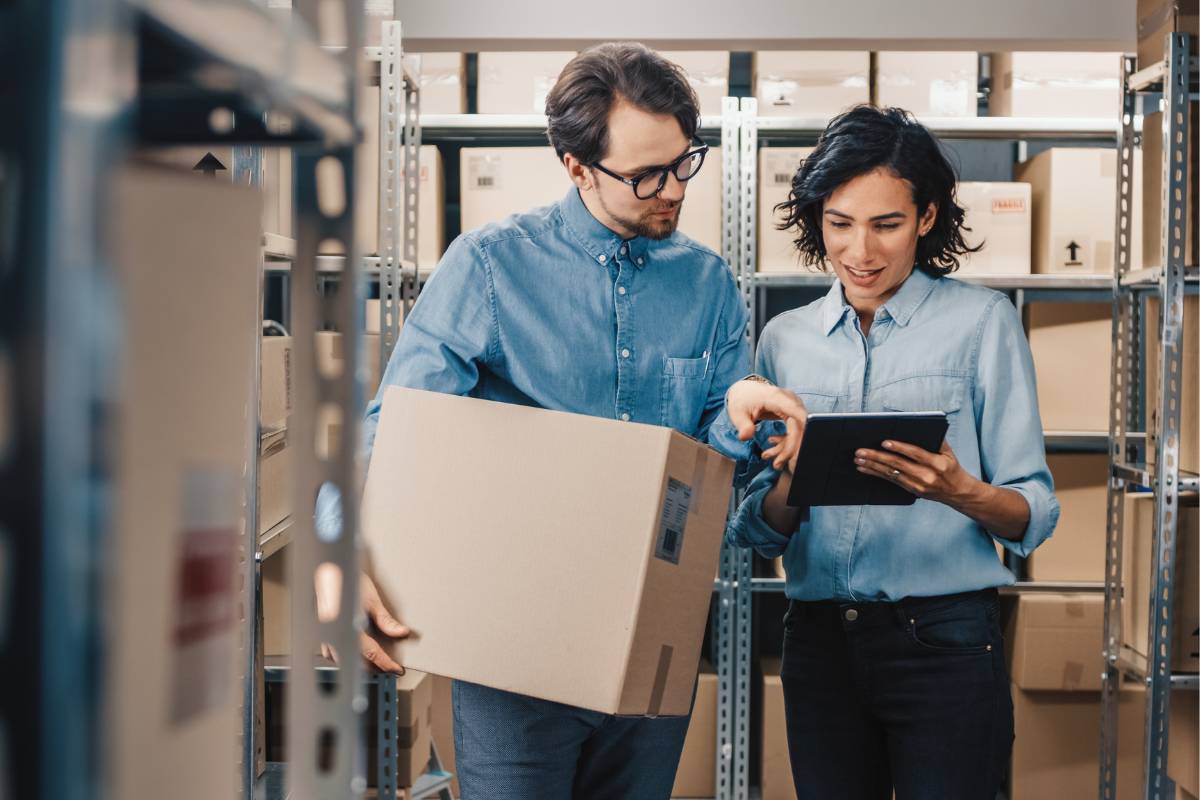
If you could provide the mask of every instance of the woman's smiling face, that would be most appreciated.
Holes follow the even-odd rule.
[[[918,239],[932,227],[937,211],[932,204],[919,218],[913,198],[911,185],[888,169],[880,168],[851,179],[834,190],[825,202],[822,217],[822,234],[827,256],[843,288],[846,301],[860,313],[873,313],[893,295],[910,275],[914,267]]]

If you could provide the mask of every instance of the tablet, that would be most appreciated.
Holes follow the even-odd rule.
[[[946,414],[938,412],[814,413],[808,416],[788,500],[788,505],[800,507],[858,505],[911,505],[917,498],[901,487],[885,479],[859,472],[855,460],[856,450],[864,448],[883,451],[882,441],[891,440],[911,444],[932,452],[939,451],[948,427]]]

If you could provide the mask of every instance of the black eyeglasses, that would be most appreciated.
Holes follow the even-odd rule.
[[[659,195],[666,185],[668,175],[673,173],[679,182],[686,182],[697,174],[702,166],[709,147],[697,141],[692,143],[699,146],[684,154],[669,164],[650,168],[631,178],[624,177],[606,168],[597,162],[590,166],[630,186],[638,199],[650,199]]]

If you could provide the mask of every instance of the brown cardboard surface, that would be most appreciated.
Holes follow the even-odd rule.
[[[1099,593],[1039,593],[1020,594],[1008,626],[1006,638],[1010,644],[1007,652],[1011,679],[1016,687],[1030,691],[1099,691],[1103,663],[1101,649],[1103,634],[1103,595]]]
[[[720,254],[722,250],[722,201],[721,196],[723,148],[716,146],[710,148],[701,171],[686,183],[685,196],[680,212],[678,230],[694,240]]]
[[[1078,581],[1099,582],[1104,580],[1107,501],[1107,486],[1109,467],[1107,454],[1049,454],[1047,460],[1053,477],[1055,493],[1060,505],[1061,513],[1053,535],[1036,549],[1027,562],[1030,579],[1036,581]]]
[[[446,52],[442,53],[414,53],[405,55],[405,61],[410,64],[420,63],[416,71],[420,87],[420,106],[422,115],[448,114],[462,114],[467,112],[465,65],[465,57],[463,53]]]
[[[420,670],[608,713],[678,716],[689,710],[730,491],[733,464],[709,449],[668,429],[388,386],[366,484],[362,520],[368,567],[386,603],[417,634],[392,648],[399,662]],[[556,455],[567,440],[589,457],[567,465]],[[470,596],[445,593],[451,583],[472,586]],[[472,458],[462,459],[455,442],[470,443]]]
[[[1010,800],[1037,800],[1089,798],[1096,795],[1099,780],[1100,692],[1031,692],[1012,687],[1016,734],[1012,759]],[[1118,711],[1117,798],[1140,797],[1144,735],[1145,692],[1136,685],[1122,687]]]
[[[758,100],[758,113],[762,116],[832,116],[856,105],[870,102],[870,54],[864,51],[763,51],[755,53],[755,95]]]
[[[1178,690],[1171,693],[1168,763],[1167,773],[1175,782],[1178,788],[1190,796],[1200,793],[1200,729],[1200,704],[1196,691]]]
[[[1038,274],[1059,273],[1112,274],[1114,254],[1114,219],[1116,203],[1116,151],[1112,148],[1051,148],[1016,166],[1015,177],[1031,184],[1033,205],[1033,272]],[[1132,209],[1130,255],[1132,269],[1140,269],[1142,260],[1141,204],[1134,202]],[[1141,150],[1134,150],[1133,198],[1141,197]]]
[[[903,108],[920,117],[973,117],[977,115],[978,103],[978,53],[962,51],[930,52],[903,52],[883,51],[876,54],[874,76],[874,102],[881,107],[892,106]]]
[[[553,52],[482,52],[478,54],[478,69],[477,106],[479,114],[545,114],[545,99],[562,69],[577,55],[571,51]]]
[[[258,531],[260,535],[271,529],[292,513],[293,491],[294,448],[289,446],[286,429],[261,439],[258,467]]]
[[[1166,35],[1173,32],[1188,32],[1195,38],[1200,24],[1200,4],[1195,0],[1137,0],[1137,36],[1138,40],[1137,53],[1139,68],[1145,68],[1156,62],[1163,60]]]
[[[722,100],[729,92],[728,84],[730,55],[728,51],[660,51],[660,54],[683,69],[699,100],[701,114],[719,116],[722,112]]]
[[[1160,267],[1164,261],[1163,207],[1164,191],[1163,118],[1162,111],[1145,115],[1143,119],[1142,152],[1146,168],[1142,186],[1142,260],[1145,267]],[[1200,146],[1200,107],[1190,103],[1189,142],[1183,173],[1187,184],[1184,218],[1184,241],[1183,258],[1186,267],[1200,263],[1200,240],[1196,235],[1196,218],[1200,204],[1200,182],[1196,176],[1198,160],[1197,151]]]
[[[1125,600],[1122,605],[1124,644],[1145,657],[1149,650],[1150,600],[1153,585],[1152,560],[1154,521],[1154,501],[1150,493],[1128,493],[1125,500],[1124,556],[1123,560]],[[1200,513],[1193,498],[1182,498],[1177,506],[1175,594],[1172,639],[1172,669],[1181,672],[1200,672],[1200,579]]]
[[[759,152],[758,233],[757,255],[759,271],[789,271],[802,270],[793,242],[796,236],[794,230],[780,231],[776,227],[784,218],[783,213],[775,210],[775,206],[787,201],[793,177],[803,159],[811,153],[813,148],[802,147],[768,148],[764,147]]]
[[[702,663],[699,672],[695,702],[671,797],[676,798],[715,798],[717,693],[717,677],[710,664]]]
[[[1178,465],[1181,470],[1200,474],[1200,326],[1200,298],[1190,294],[1183,299],[1183,322],[1181,334],[1180,418],[1178,449]],[[1159,415],[1160,392],[1159,369],[1161,330],[1160,302],[1156,296],[1147,294],[1145,308],[1145,365],[1147,425],[1149,440],[1147,459],[1148,463],[1156,463],[1158,442],[1154,423]]]
[[[452,690],[452,680],[439,676],[431,676],[433,681],[432,722],[433,739],[437,746],[443,770],[456,774],[456,760]],[[451,785],[452,795],[458,798],[461,794],[456,776]]]
[[[782,684],[779,674],[781,662],[777,659],[763,659],[761,663],[762,681],[761,778],[762,800],[796,800],[787,741],[786,722]]]
[[[362,336],[360,355],[360,373],[364,381],[364,392],[366,397],[373,397],[381,381],[380,360],[381,339],[379,333],[367,333]],[[315,345],[318,367],[322,374],[332,377],[340,375],[344,362],[344,348],[342,333],[324,331],[316,334]],[[374,317],[378,318],[377,311]]]
[[[262,195],[224,181],[200,180],[160,166],[114,165],[100,222],[122,290],[120,403],[112,447],[114,517],[106,562],[104,622],[108,637],[104,663],[96,665],[106,734],[102,757],[107,790],[113,798],[173,797],[194,800],[236,796],[232,738],[240,724],[238,552],[246,521],[244,476],[255,453],[257,410],[252,402],[257,342],[256,268],[260,255]],[[170,269],[164,269],[164,254],[170,254]]]
[[[290,655],[291,614],[289,577],[290,573],[288,562],[290,550],[285,547],[264,560],[261,567],[264,652],[266,656],[285,656]]]
[[[1108,431],[1111,360],[1111,305],[1106,303],[1058,304],[1035,303],[1027,306],[1028,335],[1035,366],[1040,414],[1044,430],[1087,431]]]
[[[492,222],[497,222],[514,213],[521,213],[557,202],[565,195],[571,185],[565,169],[551,147],[463,148],[460,155],[461,205],[461,229],[465,233]]]
[[[1048,52],[992,53],[992,85],[988,111],[992,116],[1035,117],[1109,118],[1116,122],[1120,111],[1121,53]]]
[[[1028,184],[1016,182],[963,182],[957,185],[957,201],[965,210],[964,225],[970,229],[964,238],[972,246],[982,244],[984,249],[961,258],[960,272],[970,274],[1030,274],[1031,216],[1030,188]]]
[[[261,352],[260,424],[265,432],[287,427],[287,419],[291,411],[292,399],[291,369],[292,340],[290,336],[271,336],[262,338]]]

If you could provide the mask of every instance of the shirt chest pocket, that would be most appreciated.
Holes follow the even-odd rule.
[[[698,427],[708,394],[709,374],[709,357],[707,353],[699,358],[684,358],[664,357],[661,384],[661,424],[691,435]]]
[[[964,378],[960,376],[941,374],[911,376],[893,381],[876,389],[878,402],[885,411],[919,412],[944,412],[953,424],[956,415],[962,408],[965,396]]]

